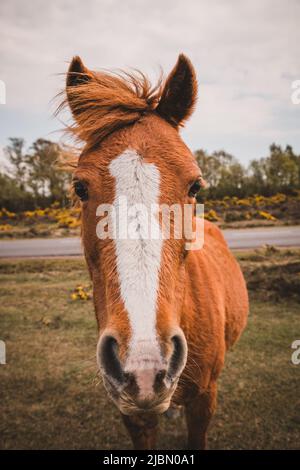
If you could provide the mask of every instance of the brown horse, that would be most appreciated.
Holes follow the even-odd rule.
[[[119,201],[122,196],[132,205],[141,204],[145,208],[162,204],[183,206],[196,203],[195,197],[202,184],[202,177],[193,155],[180,138],[179,128],[192,113],[196,101],[197,83],[193,66],[184,55],[180,55],[174,68],[163,85],[152,88],[143,74],[128,75],[94,72],[85,67],[79,57],[74,58],[67,73],[66,99],[75,120],[71,130],[85,144],[74,173],[74,188],[82,207],[82,238],[85,256],[93,285],[94,302],[99,331],[97,359],[104,383],[110,397],[118,407],[136,449],[154,449],[159,416],[173,404],[185,406],[188,431],[188,447],[194,449],[205,448],[207,429],[216,406],[217,380],[223,366],[226,351],[239,337],[247,322],[248,298],[244,278],[219,229],[209,222],[205,222],[203,249],[187,250],[185,237],[146,237],[143,233],[144,212],[135,208],[129,217],[137,237],[132,238],[98,235],[100,217],[98,207],[103,204],[119,209],[119,227],[125,222]],[[161,228],[159,209],[154,218],[155,229],[159,232]]]

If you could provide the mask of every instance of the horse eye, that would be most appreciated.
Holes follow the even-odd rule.
[[[201,189],[201,185],[199,180],[196,180],[192,185],[189,190],[189,194],[188,192],[189,197],[195,197],[200,190]]]
[[[74,190],[76,194],[81,200],[82,201],[86,201],[88,198],[88,190],[87,186],[84,182],[80,181],[76,180],[78,181],[74,181],[73,184]]]

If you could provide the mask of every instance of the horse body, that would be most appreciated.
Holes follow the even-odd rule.
[[[73,60],[67,78],[67,100],[76,122],[74,132],[86,143],[74,173],[74,186],[82,206],[82,239],[86,258],[93,285],[95,310],[99,328],[97,359],[108,393],[119,409],[136,448],[154,448],[159,415],[168,409],[171,403],[185,406],[188,429],[188,444],[190,448],[205,448],[208,423],[215,409],[217,390],[216,381],[224,363],[225,352],[238,338],[246,324],[248,305],[247,291],[242,274],[219,229],[209,222],[204,223],[204,247],[195,251],[187,251],[185,236],[166,239],[147,237],[145,212],[152,204],[156,206],[177,204],[181,209],[188,203],[195,204],[196,189],[201,185],[202,177],[193,155],[181,140],[177,129],[189,117],[195,104],[197,87],[194,69],[188,59],[181,55],[163,88],[151,90],[144,76],[140,81],[89,72],[78,57]],[[99,236],[100,205],[108,205],[122,217],[112,224],[112,234],[125,224],[125,213],[121,201],[124,197],[132,209],[129,216],[134,239],[111,236]],[[154,214],[154,230],[161,234],[160,208]]]
[[[214,412],[216,405],[217,385],[216,381],[222,369],[227,349],[235,343],[246,325],[248,309],[248,297],[244,279],[238,264],[229,250],[220,230],[210,222],[205,221],[205,240],[202,250],[189,253],[186,263],[186,281],[181,325],[189,346],[189,351],[186,368],[182,375],[183,379],[182,390],[180,380],[178,385],[179,399],[177,403],[185,406],[188,426],[189,437],[188,441],[191,448],[204,448],[206,444],[206,432],[210,419]]]

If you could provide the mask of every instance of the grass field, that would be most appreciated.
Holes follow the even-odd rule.
[[[91,300],[72,300],[71,293],[76,285],[89,283],[83,260],[79,259],[0,261],[1,293],[0,336],[7,344],[7,365],[0,365],[0,447],[6,449],[55,449],[123,449],[130,448],[130,443],[114,405],[109,402],[96,370],[95,353],[97,337],[96,324]],[[292,278],[300,278],[295,266],[300,260],[299,252],[279,253],[271,254],[241,254],[240,258],[253,289],[249,325],[240,342],[228,355],[226,364],[219,383],[218,411],[212,423],[209,435],[209,446],[213,449],[276,449],[300,448],[300,367],[291,364],[291,343],[300,336],[300,316],[297,289],[286,298],[276,289],[271,296],[272,286],[263,287],[263,279],[270,279],[269,272],[278,273],[274,287],[282,285],[278,280],[288,265],[293,265]],[[185,440],[185,425],[182,417],[171,420],[162,415],[158,448],[183,448]],[[260,279],[255,285],[255,268]]]

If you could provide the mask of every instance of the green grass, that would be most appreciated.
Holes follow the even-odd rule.
[[[79,259],[0,261],[0,291],[1,295],[0,318],[0,339],[5,340],[7,349],[7,365],[0,365],[0,447],[8,449],[16,448],[69,449],[79,448],[110,449],[130,448],[130,441],[121,423],[117,410],[107,397],[97,373],[95,354],[97,330],[91,301],[71,301],[70,294],[78,283],[90,283],[83,261]],[[300,320],[299,305],[295,300],[273,301],[263,301],[256,295],[251,304],[251,313],[247,329],[234,350],[228,353],[226,364],[219,382],[218,409],[211,426],[209,434],[209,448],[222,449],[276,449],[300,448],[300,366],[291,365],[291,342],[300,337]],[[185,425],[182,417],[172,420],[162,416],[158,448],[182,448],[185,441]],[[239,255],[243,263],[261,263],[265,261],[253,254]]]

